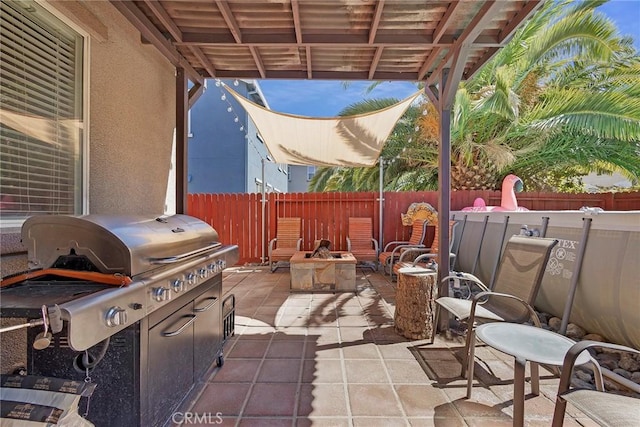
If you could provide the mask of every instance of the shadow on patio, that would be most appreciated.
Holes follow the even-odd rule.
[[[271,274],[267,268],[238,267],[225,271],[223,292],[236,295],[236,334],[225,345],[226,362],[222,368],[215,368],[204,377],[187,413],[194,415],[192,425],[208,425],[214,420],[224,425],[251,426],[476,426],[512,425],[513,409],[513,377],[512,358],[487,347],[477,347],[478,360],[472,399],[465,399],[466,381],[460,377],[460,358],[455,353],[464,345],[460,339],[446,340],[439,335],[432,346],[427,340],[410,341],[396,334],[393,328],[395,289],[387,276],[357,268],[357,293],[289,293],[289,271],[285,268]],[[541,368],[541,392],[539,396],[527,395],[525,405],[525,426],[547,426],[551,424],[558,379]],[[568,410],[565,426],[594,425],[587,420],[573,418],[575,414]]]

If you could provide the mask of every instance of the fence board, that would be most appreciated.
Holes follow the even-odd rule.
[[[236,244],[240,247],[240,264],[261,262],[263,255],[267,258],[268,243],[276,234],[277,217],[297,216],[302,218],[303,246],[304,250],[312,250],[315,239],[326,238],[332,241],[333,250],[346,250],[346,240],[349,217],[371,217],[374,225],[373,237],[379,239],[379,194],[372,192],[359,193],[292,193],[286,194],[268,193],[265,199],[265,231],[264,242],[262,235],[262,194],[189,194],[187,202],[187,214],[202,219],[217,230],[221,243]],[[584,206],[623,211],[640,209],[640,192],[623,193],[569,194],[527,192],[518,194],[518,204],[532,210],[577,210]],[[426,202],[438,209],[438,192],[385,192],[384,201],[383,245],[391,241],[408,240],[410,228],[402,225],[400,214],[406,212],[412,202]],[[451,211],[458,211],[467,206],[472,206],[475,199],[481,196],[488,206],[500,206],[501,191],[452,191],[451,196]]]

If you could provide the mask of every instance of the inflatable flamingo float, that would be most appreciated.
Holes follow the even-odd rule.
[[[501,197],[501,206],[486,206],[485,201],[481,198],[475,199],[472,207],[466,207],[461,210],[463,211],[483,212],[500,211],[528,211],[527,208],[519,206],[518,205],[515,193],[523,191],[523,183],[521,179],[515,175],[511,174],[505,177],[502,184]]]

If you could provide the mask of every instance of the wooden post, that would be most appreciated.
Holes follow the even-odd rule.
[[[418,267],[405,267],[398,270],[398,279],[396,291],[396,303],[394,321],[394,328],[397,333],[409,339],[431,339],[434,332],[433,327],[433,322],[435,314],[435,299],[437,291],[437,274],[434,270]]]

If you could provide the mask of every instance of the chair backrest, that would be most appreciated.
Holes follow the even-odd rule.
[[[301,237],[301,218],[297,217],[292,217],[288,218],[282,217],[277,219],[277,231],[276,229],[277,245],[278,248],[296,248],[299,240]]]
[[[436,223],[435,228],[435,233],[434,238],[431,245],[430,253],[437,254],[439,251],[439,233],[438,226]],[[449,229],[450,243],[449,247],[450,253],[453,245],[455,238],[454,233],[457,226],[457,222],[452,220],[453,221],[449,221]]]
[[[371,249],[372,247],[373,230],[372,223],[372,219],[368,217],[350,217],[348,221],[348,236],[350,240],[352,249]]]
[[[413,221],[411,234],[408,245],[419,245],[423,244],[426,238],[426,234],[428,221],[421,219],[417,219]]]
[[[548,261],[553,248],[558,243],[557,239],[529,237],[514,235],[508,240],[502,256],[493,291],[512,295],[520,298],[532,306],[537,296],[546,267]],[[529,318],[529,314],[525,307],[515,301],[507,300],[503,298],[495,298],[488,301],[485,307],[501,315],[505,320],[515,322],[522,322]]]

